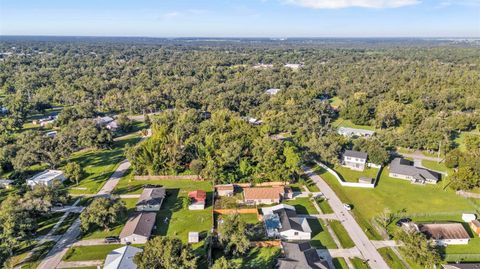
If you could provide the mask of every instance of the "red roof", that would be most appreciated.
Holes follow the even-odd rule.
[[[206,199],[206,192],[202,190],[196,190],[188,193],[188,197],[193,199],[197,201],[205,201]]]

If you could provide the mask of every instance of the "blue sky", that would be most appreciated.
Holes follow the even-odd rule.
[[[480,0],[47,0],[0,0],[0,35],[77,35],[100,36],[140,36],[163,37],[480,37]]]

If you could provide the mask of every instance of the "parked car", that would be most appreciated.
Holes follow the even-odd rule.
[[[349,211],[352,210],[352,206],[349,204],[345,204],[347,203],[343,204],[344,208],[345,209]]]
[[[54,206],[57,207],[62,207],[65,206],[61,203],[55,203]]]
[[[408,223],[412,221],[412,219],[408,218],[403,218],[401,219],[396,222],[396,226],[401,227],[404,223]]]
[[[110,237],[105,237],[104,242],[109,244],[112,243],[119,243],[120,241],[119,237],[113,236],[108,236]]]

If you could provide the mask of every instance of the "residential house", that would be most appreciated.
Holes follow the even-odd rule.
[[[215,187],[217,195],[220,196],[233,196],[234,194],[234,185],[232,184],[226,184],[224,185],[218,185]]]
[[[103,268],[106,269],[136,269],[137,265],[134,262],[134,256],[138,253],[143,251],[142,249],[128,245],[114,250],[109,253],[106,257]]]
[[[39,173],[35,175],[26,181],[27,185],[31,187],[33,187],[39,185],[52,186],[55,181],[63,182],[66,179],[64,175],[63,171],[57,170],[46,170],[44,171]]]
[[[282,252],[282,258],[278,258],[276,268],[279,269],[327,269],[328,267],[320,258],[316,249],[311,247],[309,242],[298,243],[286,242],[281,242]]]
[[[469,222],[474,221],[472,220],[476,220],[476,216],[475,214],[467,213],[463,213],[462,215],[462,219],[463,221],[468,223]]]
[[[95,120],[96,124],[100,126],[106,126],[110,123],[114,121],[114,119],[113,118],[108,116],[103,116],[105,117],[97,117]]]
[[[199,233],[200,232],[189,232],[188,235],[188,243],[198,243],[200,238]]]
[[[279,203],[283,199],[288,199],[291,194],[291,189],[283,186],[279,186],[275,187],[258,187],[244,188],[243,191],[244,198],[244,202],[248,204],[270,204]]]
[[[337,133],[343,136],[348,137],[363,137],[367,138],[373,136],[375,132],[370,130],[354,128],[346,127],[340,127],[339,129],[338,127]]]
[[[166,192],[165,188],[161,187],[157,187],[159,188],[144,188],[137,202],[136,206],[136,210],[139,211],[159,211],[164,200],[166,196]]]
[[[275,206],[270,207],[262,208],[263,219],[266,232],[268,237],[279,238],[285,240],[310,240],[312,231],[310,227],[306,218],[297,216],[294,206],[284,204],[280,204]]]
[[[350,150],[344,150],[342,162],[343,166],[347,167],[353,170],[363,171],[365,168],[367,161],[368,156],[367,153],[358,151]]]
[[[156,218],[156,213],[152,212],[137,212],[128,219],[125,225],[120,234],[121,243],[126,244],[145,244],[150,237],[153,227],[154,229]]]
[[[397,178],[411,181],[412,183],[421,184],[436,184],[440,180],[441,176],[439,173],[431,171],[427,169],[413,166],[412,162],[408,160],[401,158],[395,158],[390,165],[389,176],[393,178]]]
[[[112,121],[105,125],[105,127],[109,130],[113,131],[114,133],[118,128],[118,124],[116,120]]]
[[[188,196],[191,200],[191,202],[189,206],[189,210],[203,210],[205,207],[207,195],[205,191],[201,190],[196,190],[191,192],[190,193],[189,191]]]
[[[0,180],[0,189],[7,189],[11,188],[13,182],[14,182],[13,180],[1,179]]]
[[[442,267],[444,269],[480,269],[480,263],[457,263],[453,264],[454,263],[450,264],[443,264]]]
[[[57,136],[57,131],[51,131],[47,132],[44,136],[46,137],[53,138]]]
[[[277,88],[270,88],[272,89],[268,89],[264,92],[269,95],[274,95],[278,94],[281,90]]]
[[[472,229],[473,233],[478,234],[476,235],[480,236],[480,221],[478,220],[472,220],[470,223],[470,228]]]
[[[461,223],[429,223],[427,224],[418,224],[418,230],[426,235],[427,238],[433,240],[436,244],[440,246],[455,245],[464,245],[469,243],[470,237],[468,233],[465,229]]]

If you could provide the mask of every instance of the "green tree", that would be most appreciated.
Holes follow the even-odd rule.
[[[250,242],[245,232],[247,230],[246,223],[242,220],[238,214],[232,215],[223,215],[222,222],[219,227],[219,238],[220,242],[223,246],[225,254],[237,256],[245,254],[249,248]]]
[[[436,268],[436,266],[440,264],[441,260],[440,256],[437,250],[432,242],[428,241],[426,237],[421,233],[414,231],[405,231],[398,229],[395,233],[396,240],[403,243],[401,250],[408,259],[413,261],[421,265],[425,268]]]
[[[146,243],[142,252],[137,253],[134,258],[135,263],[139,269],[196,269],[198,265],[198,257],[196,257],[189,245],[183,244],[181,240],[177,238],[172,238],[160,236],[157,236]]]
[[[221,258],[217,259],[211,268],[212,269],[238,269],[240,268],[240,264],[236,262],[231,260],[227,260],[223,255]]]
[[[66,177],[67,178],[78,185],[78,183],[83,174],[83,170],[81,166],[78,163],[74,162],[70,162],[66,164],[64,168],[64,172]]]
[[[127,212],[124,202],[118,199],[101,197],[95,199],[89,206],[84,209],[80,216],[81,226],[82,231],[87,232],[92,228],[99,227],[108,230],[125,219]]]

